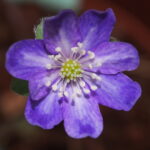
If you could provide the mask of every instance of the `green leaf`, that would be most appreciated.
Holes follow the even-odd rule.
[[[43,20],[44,20],[43,18],[38,26],[37,24],[37,27],[35,29],[35,38],[38,39],[43,39]]]
[[[11,85],[11,89],[15,92],[21,95],[26,96],[27,96],[29,92],[28,87],[28,81],[22,80],[15,78],[13,79],[12,80]]]

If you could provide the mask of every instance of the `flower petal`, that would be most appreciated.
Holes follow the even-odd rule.
[[[70,53],[71,46],[72,47],[77,45],[75,44],[79,41],[80,37],[78,32],[77,23],[77,17],[75,13],[71,10],[66,10],[64,11],[63,11],[56,16],[51,17],[47,18],[45,18],[44,23],[44,39],[48,39],[46,41],[46,46],[49,50],[54,52],[55,48],[57,47],[61,47],[63,51],[63,52],[67,57]]]
[[[26,106],[25,115],[26,118],[30,124],[39,126],[43,128],[44,129],[50,129],[54,127],[55,125],[59,124],[62,120],[62,116],[61,107],[59,103],[57,98],[58,98],[54,92],[51,92],[48,96],[44,98],[40,101],[33,101],[31,100],[33,99],[29,98]]]
[[[99,46],[95,52],[96,56],[95,61],[93,66],[97,66],[98,67],[94,68],[94,71],[100,71],[101,73],[108,74],[115,74],[119,72],[126,71],[128,71],[133,70],[137,68],[139,64],[139,58],[138,53],[135,47],[134,47],[130,44],[122,42],[105,42]]]
[[[27,80],[34,76],[37,73],[46,71],[45,67],[47,64],[53,62],[47,56],[47,54],[45,50],[44,45],[42,40],[22,40],[24,41],[20,41],[12,45],[7,53],[6,62],[6,67],[9,73],[13,75],[14,77],[22,79]]]
[[[74,103],[64,102],[63,105],[63,111],[64,123],[65,129],[68,135],[74,138],[83,138],[89,136],[95,138],[99,136],[103,129],[103,120],[96,100],[95,99],[87,98],[82,95],[83,96],[76,96],[74,100]]]
[[[99,87],[99,88],[96,93],[98,97],[99,103],[106,106],[110,107],[114,109],[121,110],[129,111],[134,105],[138,99],[141,95],[141,89],[140,85],[136,82],[131,80],[130,78],[123,74],[119,73],[120,74],[112,75],[100,75],[101,79],[97,84]]]
[[[29,85],[30,95],[32,100],[39,100],[44,97],[49,93],[50,89],[51,85],[50,87],[51,83],[53,83],[58,77],[58,70],[52,70],[49,72],[40,73],[35,76],[34,77],[34,81],[33,79],[29,80]]]
[[[107,9],[106,11],[102,11],[90,10],[86,12],[80,17],[79,21],[79,25],[81,36],[83,43],[85,49],[88,50],[93,50],[99,45],[103,42],[106,42],[110,40],[110,35],[114,26],[116,19],[114,14],[112,10],[113,9]]]

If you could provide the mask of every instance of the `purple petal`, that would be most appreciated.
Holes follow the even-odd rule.
[[[68,135],[74,138],[83,138],[89,136],[95,138],[99,136],[103,129],[103,120],[96,100],[94,99],[85,98],[84,96],[79,97],[78,95],[74,100],[74,103],[66,103],[68,102],[63,103],[63,111],[64,123],[65,129]]]
[[[95,64],[94,66],[98,65],[97,66],[99,67],[94,68],[94,71],[100,71],[101,73],[108,74],[115,74],[119,72],[126,71],[128,71],[133,70],[137,68],[139,64],[139,58],[138,53],[135,47],[134,47],[130,44],[122,42],[105,42],[99,46],[95,52],[96,53]]]
[[[69,10],[65,10],[67,11],[63,11],[56,16],[50,17],[45,19],[44,24],[44,38],[48,40],[46,40],[46,46],[49,51],[54,52],[55,48],[57,47],[61,47],[63,51],[64,54],[68,56],[70,53],[70,48],[76,45],[76,44],[80,39],[80,37],[78,32],[77,23],[77,17],[76,15],[73,11]]]
[[[48,57],[45,51],[44,45],[42,40],[22,40],[24,41],[20,41],[12,45],[7,53],[6,62],[6,67],[9,73],[13,75],[14,77],[22,79],[27,80],[34,76],[35,74],[46,71],[45,66],[47,65],[45,64],[51,63],[51,61]]]
[[[97,98],[100,104],[110,107],[114,109],[121,110],[129,111],[134,105],[138,99],[141,95],[141,89],[140,85],[136,82],[132,81],[130,78],[123,74],[119,73],[120,74],[112,75],[100,75],[101,79],[102,80],[97,83],[99,87],[99,88],[96,93],[97,94]]]
[[[40,73],[35,76],[34,77],[34,81],[33,79],[29,80],[29,85],[30,95],[32,100],[39,100],[44,97],[48,94],[50,90],[50,86],[49,85],[47,86],[45,85],[49,82],[51,82],[51,83],[55,81],[58,77],[58,70],[53,70],[49,72]]]
[[[105,42],[109,41],[112,30],[116,21],[115,15],[114,14],[112,10],[113,9],[107,9],[106,11],[102,11],[90,10],[86,12],[80,17],[79,21],[79,25],[81,36],[84,46],[85,49],[88,50],[93,50],[99,45],[104,42]]]
[[[40,101],[33,101],[29,98],[26,106],[25,115],[26,118],[30,124],[39,126],[43,128],[44,129],[50,129],[54,127],[55,125],[59,124],[62,120],[62,116],[61,107],[59,103],[57,98],[58,98],[54,92],[51,92],[49,95]]]

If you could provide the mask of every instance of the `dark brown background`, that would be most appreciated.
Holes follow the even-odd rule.
[[[28,124],[24,118],[23,114],[26,101],[26,97],[15,94],[9,88],[11,77],[6,71],[4,67],[5,58],[5,54],[9,46],[16,41],[29,38],[34,38],[33,27],[39,23],[41,17],[55,14],[52,10],[47,10],[35,4],[27,4],[17,5],[13,3],[7,3],[3,0],[0,0],[0,150],[60,150],[132,150],[150,150],[150,27],[150,1],[148,0],[99,0],[87,0],[83,1],[80,13],[88,9],[96,9],[103,10],[110,7],[114,9],[117,17],[117,23],[113,35],[119,39],[134,44],[139,51],[141,59],[141,66],[135,71],[127,73],[133,79],[138,81],[142,86],[143,92],[142,96],[133,109],[129,112],[118,111],[101,106],[100,108],[104,118],[104,130],[101,136],[97,139],[86,138],[81,140],[76,140],[68,137],[65,132],[62,124],[58,125],[54,130],[43,130],[37,127],[34,127]]]

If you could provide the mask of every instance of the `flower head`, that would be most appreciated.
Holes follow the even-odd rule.
[[[44,37],[42,40],[37,40],[31,39],[18,42],[11,46],[7,54],[6,65],[7,70],[15,77],[29,81],[29,87],[30,93],[25,111],[26,118],[31,124],[39,126],[45,129],[50,129],[64,120],[65,129],[69,136],[76,138],[82,138],[88,136],[95,138],[99,136],[103,128],[103,121],[98,104],[104,105],[119,110],[123,110],[127,111],[131,109],[141,94],[141,89],[138,83],[133,81],[121,72],[128,71],[136,69],[139,64],[139,57],[136,49],[131,44],[120,42],[110,42],[110,35],[116,20],[113,12],[110,8],[104,11],[89,10],[79,17],[71,10],[62,11],[61,13],[53,17],[45,18],[43,27]]]

